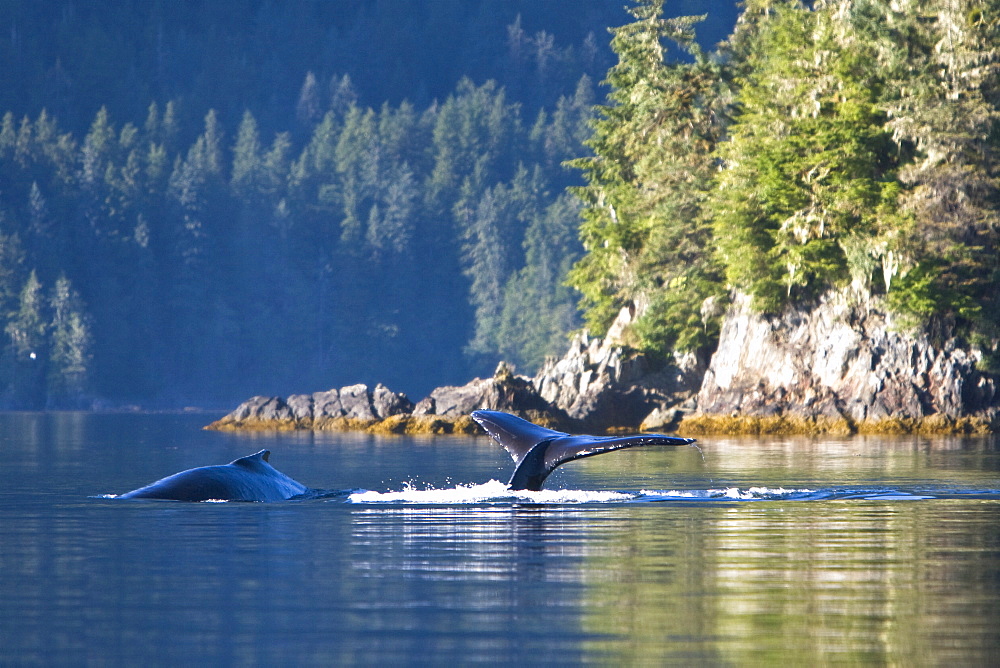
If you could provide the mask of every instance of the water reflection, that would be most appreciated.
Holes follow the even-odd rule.
[[[549,663],[800,665],[837,663],[995,665],[1000,623],[1000,462],[994,440],[982,439],[702,440],[703,456],[693,448],[615,453],[561,466],[543,497],[491,492],[487,481],[509,472],[509,457],[483,439],[430,439],[417,442],[293,435],[242,437],[198,430],[203,420],[165,416],[13,416],[2,416],[5,484],[0,491],[0,665],[276,664]],[[189,466],[226,461],[263,447],[273,449],[281,469],[304,482],[336,489],[402,490],[410,476],[447,493],[461,483],[489,493],[480,498],[415,496],[375,503],[353,503],[342,497],[271,504],[128,503],[87,497],[130,488]],[[858,498],[857,490],[934,491],[935,499]],[[750,497],[757,486],[771,491],[747,501],[706,491],[735,489]],[[656,490],[705,493],[666,498]],[[778,489],[824,492],[782,495]]]
[[[456,507],[434,508],[401,506],[388,508],[363,508],[352,512],[352,545],[370,558],[352,561],[352,568],[364,577],[377,577],[387,572],[396,577],[444,580],[474,578],[484,580],[506,580],[515,575],[519,579],[560,582],[577,582],[581,580],[579,559],[586,555],[585,535],[580,532],[580,521],[572,510],[523,507]]]
[[[410,661],[436,663],[442,655],[498,663],[518,662],[572,664],[580,662],[583,655],[582,637],[598,637],[579,630],[579,610],[583,593],[584,559],[589,553],[589,514],[555,508],[507,507],[388,507],[379,505],[351,508],[350,579],[360,593],[351,597],[365,602],[356,608],[359,623],[376,624],[387,633],[386,643]],[[402,632],[417,627],[423,632],[414,640]],[[360,592],[378,592],[371,598]]]
[[[1000,533],[995,521],[1000,501],[899,504],[872,501],[811,504],[743,504],[722,508],[695,507],[682,517],[635,515],[611,541],[605,554],[593,556],[587,563],[588,583],[584,629],[613,629],[616,638],[597,642],[597,648],[623,664],[653,665],[692,657],[735,665],[770,664],[782,661],[795,665],[884,662],[888,656],[901,665],[923,665],[928,655],[969,665],[985,665],[997,650],[996,628],[1000,618],[995,605],[1000,589],[997,567]]]

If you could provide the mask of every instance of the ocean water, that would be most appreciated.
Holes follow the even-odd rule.
[[[567,464],[550,477],[542,492],[509,492],[505,484],[513,466],[504,451],[484,437],[387,438],[355,434],[223,434],[199,429],[214,416],[66,414],[0,414],[0,665],[384,665],[501,664],[732,665],[814,664],[995,665],[1000,661],[1000,454],[996,438],[703,438],[697,447],[621,451]],[[319,492],[305,499],[274,503],[193,503],[119,500],[111,497],[186,468],[229,461],[267,447],[275,467]]]

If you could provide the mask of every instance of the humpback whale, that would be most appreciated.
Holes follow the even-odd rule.
[[[508,451],[515,463],[515,469],[508,485],[511,490],[539,491],[548,475],[557,467],[566,462],[624,448],[655,445],[679,446],[693,443],[696,439],[675,437],[658,434],[642,434],[619,436],[572,435],[542,427],[507,413],[487,410],[477,410],[470,415],[481,425],[490,436]]]
[[[161,499],[187,501],[224,500],[231,501],[275,501],[288,499],[306,492],[306,487],[272,467],[268,462],[270,451],[265,449],[254,454],[237,459],[229,464],[199,467],[180,472],[135,490],[116,496],[122,499]]]

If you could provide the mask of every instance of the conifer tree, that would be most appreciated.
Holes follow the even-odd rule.
[[[49,299],[49,307],[52,317],[50,326],[51,336],[51,352],[49,362],[47,389],[51,401],[58,405],[73,405],[79,403],[87,389],[92,354],[91,350],[92,340],[89,319],[79,296],[65,276],[61,276],[56,282]]]
[[[524,237],[524,267],[509,276],[503,289],[502,304],[495,335],[497,352],[524,372],[536,371],[547,357],[561,355],[565,352],[566,334],[579,326],[579,319],[575,303],[579,295],[564,282],[566,274],[579,255],[580,248],[576,233],[580,207],[578,198],[564,192],[542,210],[534,211]]]
[[[43,288],[33,270],[21,290],[18,308],[10,317],[4,330],[9,338],[13,364],[11,379],[14,401],[18,407],[34,409],[45,407],[45,389],[46,367],[48,356],[48,331],[49,323],[46,314],[47,307],[43,295]]]
[[[876,61],[872,46],[857,38],[852,14],[834,12],[829,5],[812,10],[793,1],[773,3],[768,14],[760,18],[746,53],[738,100],[740,113],[730,129],[730,140],[720,145],[719,154],[725,165],[712,201],[715,218],[715,233],[730,285],[750,293],[758,309],[774,312],[789,300],[812,297],[831,287],[844,286],[854,277],[868,290],[866,271],[871,267],[856,249],[874,247],[874,239],[894,222],[893,149],[878,100],[880,89],[872,67]]]
[[[612,30],[612,46],[620,61],[609,71],[607,82],[613,88],[593,125],[593,135],[587,143],[595,155],[568,163],[583,171],[588,186],[574,190],[584,203],[581,237],[587,253],[570,271],[569,280],[583,295],[581,302],[587,324],[597,334],[603,333],[621,307],[635,305],[647,321],[641,331],[644,346],[665,350],[676,346],[693,350],[711,343],[711,332],[701,320],[701,303],[720,291],[711,248],[711,236],[703,206],[715,174],[712,151],[722,135],[728,97],[718,66],[701,52],[694,40],[694,25],[704,17],[662,18],[663,0],[640,0],[630,11],[636,22]],[[665,40],[669,39],[689,53],[692,63],[667,63]]]
[[[994,341],[1000,336],[1000,307],[996,261],[1000,246],[1000,146],[997,131],[1000,124],[1000,3],[995,0],[955,0],[949,3],[909,0],[886,12],[884,21],[894,29],[879,42],[881,59],[888,64],[890,84],[887,88],[888,123],[903,150],[912,157],[900,172],[900,209],[906,221],[887,246],[893,261],[886,269],[886,278],[895,277],[889,299],[896,309],[924,320],[931,318],[957,319],[976,324],[981,334]],[[901,62],[897,55],[905,45],[907,58]]]
[[[236,195],[245,200],[250,200],[260,187],[259,183],[261,166],[261,145],[256,121],[248,109],[244,114],[237,132],[236,142],[233,148],[233,163],[230,179],[230,185]]]

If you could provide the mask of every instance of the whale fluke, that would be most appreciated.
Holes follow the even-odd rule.
[[[306,493],[307,487],[275,469],[268,462],[271,451],[265,450],[237,459],[225,465],[206,466],[182,471],[140,488],[115,497],[121,499],[156,499],[190,501],[224,500],[229,501],[272,501],[283,500]]]
[[[537,491],[541,489],[545,479],[557,467],[566,462],[624,448],[659,445],[668,446],[678,446],[693,443],[695,439],[666,436],[661,434],[642,434],[615,436],[572,435],[539,426],[508,413],[486,410],[476,410],[471,415],[486,431],[490,436],[508,451],[515,463],[515,470],[508,484],[511,489]]]

